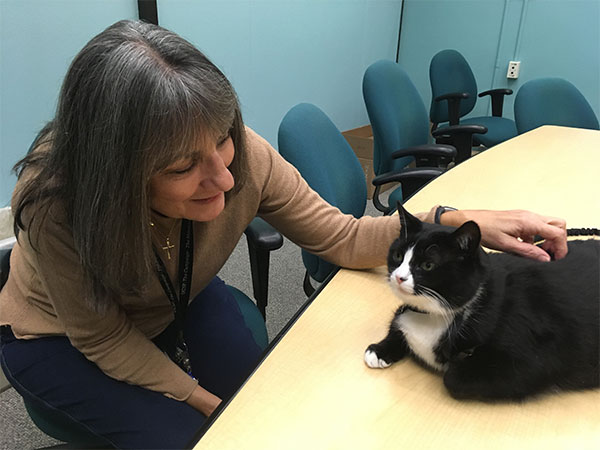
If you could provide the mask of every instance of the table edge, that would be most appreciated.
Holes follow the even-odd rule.
[[[220,404],[214,412],[210,415],[184,448],[187,449],[192,449],[199,443],[202,438],[208,431],[212,425],[220,416],[225,409],[244,387],[248,381],[260,367],[273,350],[313,302],[321,292],[330,282],[342,267],[337,266],[327,277],[313,293],[296,312],[275,337],[268,345],[264,351],[259,362],[249,375],[230,398]]]

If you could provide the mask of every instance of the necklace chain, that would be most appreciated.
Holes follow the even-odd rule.
[[[170,241],[170,236],[174,229],[176,224],[177,224],[177,220],[175,220],[175,221],[171,227],[171,228],[166,236],[164,235],[152,221],[150,221],[150,226],[157,231],[158,234],[166,241],[164,246],[160,246],[162,250],[166,251],[167,255],[167,259],[170,260],[171,258],[171,249],[175,248],[175,244],[174,246]]]

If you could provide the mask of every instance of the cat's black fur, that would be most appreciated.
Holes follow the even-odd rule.
[[[413,256],[409,265],[413,277],[416,296],[399,294],[405,304],[397,310],[386,339],[368,347],[366,354],[376,355],[379,366],[366,363],[373,367],[384,367],[410,354],[444,373],[444,384],[453,397],[463,399],[520,399],[552,389],[577,390],[599,387],[600,335],[600,240],[569,241],[569,252],[564,259],[545,263],[509,254],[497,253],[488,254],[481,248],[479,227],[472,221],[457,229],[423,223],[401,208],[402,236],[389,248],[388,267],[390,274],[401,265],[405,252],[414,244]],[[441,310],[448,311],[451,324],[431,346],[436,363],[430,364],[414,352],[399,325],[411,315],[421,321],[415,314],[434,314],[431,309],[439,301],[427,299],[418,294],[426,293],[423,286],[432,289],[443,297],[447,303]]]

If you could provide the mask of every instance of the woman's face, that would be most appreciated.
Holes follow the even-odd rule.
[[[204,143],[205,148],[198,152],[200,156],[196,159],[187,159],[178,161],[150,178],[150,201],[152,209],[166,216],[174,218],[184,218],[196,221],[209,221],[214,219],[223,211],[225,204],[225,193],[234,187],[234,179],[228,168],[233,161],[235,150],[232,138],[228,136],[215,142],[210,140]]]

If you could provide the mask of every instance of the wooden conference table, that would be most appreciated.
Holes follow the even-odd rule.
[[[243,387],[210,425],[196,445],[196,449],[478,449],[600,449],[600,390],[549,395],[522,403],[492,404],[456,401],[445,392],[440,376],[426,371],[408,358],[384,370],[369,369],[363,362],[363,352],[368,345],[383,338],[398,303],[386,283],[386,270],[382,267],[371,271],[341,270],[319,293],[275,346]],[[600,132],[551,126],[546,126],[524,134],[473,157],[432,182],[405,204],[410,212],[427,211],[433,204],[444,204],[463,209],[529,209],[542,214],[563,217],[570,228],[600,227]]]

